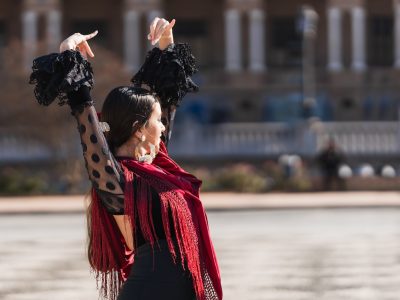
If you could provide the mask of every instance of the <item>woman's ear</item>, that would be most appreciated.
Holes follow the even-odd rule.
[[[140,139],[141,135],[142,135],[141,128],[137,128],[139,129],[136,129],[134,133],[132,135],[137,138]],[[138,121],[136,121],[132,124],[132,128],[133,128],[137,127]]]
[[[140,128],[133,133],[133,134],[136,138],[140,140],[143,134],[142,129]]]

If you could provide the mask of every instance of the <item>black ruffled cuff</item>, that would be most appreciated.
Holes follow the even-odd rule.
[[[67,93],[68,103],[70,105],[73,116],[76,112],[77,111],[82,114],[84,108],[89,105],[93,104],[90,93],[90,88],[84,85],[83,85],[76,91],[72,91]]]
[[[39,104],[46,106],[50,104],[57,98],[59,105],[71,104],[66,94],[79,90],[80,87],[85,86],[91,89],[94,83],[93,72],[90,63],[77,51],[68,50],[61,53],[54,53],[36,58],[33,62],[32,70],[33,70],[28,83],[36,85],[34,91],[35,96]]]
[[[197,70],[195,63],[195,59],[191,52],[189,45],[185,43],[170,44],[166,49],[162,50],[155,48],[148,52],[146,59],[142,67],[134,76],[130,81],[135,85],[146,85],[161,98],[161,106],[165,108],[179,105],[183,97],[189,92],[194,92],[198,91],[198,86],[192,81],[191,77]]]

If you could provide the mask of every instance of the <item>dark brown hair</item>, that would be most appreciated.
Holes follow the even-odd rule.
[[[136,130],[146,124],[152,113],[154,103],[159,102],[158,97],[146,90],[138,87],[122,87],[113,88],[106,98],[102,108],[101,117],[101,121],[109,123],[110,131],[104,133],[111,152],[115,154],[115,150],[126,142]],[[89,199],[86,210],[87,224],[87,251],[89,263],[91,263],[91,258],[92,246],[91,242],[93,232],[91,226],[92,210],[93,200],[89,192],[87,199]]]
[[[121,86],[113,89],[106,98],[102,108],[101,117],[101,121],[107,122],[110,127],[110,131],[105,134],[110,150],[114,153],[116,149],[125,143],[137,129],[146,124],[152,113],[154,103],[159,102],[156,96],[148,91],[139,87],[127,86]]]

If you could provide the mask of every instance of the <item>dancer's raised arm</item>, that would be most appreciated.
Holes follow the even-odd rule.
[[[67,103],[76,119],[78,124],[85,163],[89,178],[109,213],[116,214],[123,214],[124,184],[124,177],[122,171],[110,150],[104,135],[96,113],[90,93],[93,83],[93,74],[90,64],[86,59],[88,56],[95,57],[88,43],[90,39],[97,35],[97,31],[87,35],[76,33],[64,40],[60,46],[60,54],[55,53],[34,59],[33,70],[29,83],[36,84],[35,95],[40,104],[48,105],[58,98],[60,104]]]
[[[172,127],[176,109],[180,104],[184,96],[189,92],[196,92],[198,89],[197,85],[192,81],[191,77],[197,70],[194,57],[188,44],[182,43],[174,44],[173,29],[176,22],[174,18],[170,23],[165,19],[157,17],[151,22],[148,37],[152,45],[159,43],[159,48],[154,48],[148,52],[146,59],[140,70],[134,76],[131,81],[135,85],[149,89],[154,92],[159,96],[162,109],[162,117],[166,129],[162,138],[167,146],[172,132]]]

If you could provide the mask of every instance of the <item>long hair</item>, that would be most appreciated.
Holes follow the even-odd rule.
[[[116,149],[121,146],[142,126],[146,126],[147,122],[150,117],[153,110],[153,105],[158,101],[158,97],[146,90],[138,87],[126,86],[121,86],[110,91],[103,104],[100,117],[101,121],[107,122],[110,127],[110,131],[105,133],[106,139],[111,152],[115,154]],[[90,191],[86,196],[87,245],[87,255],[89,263],[93,269],[95,266],[92,261],[92,246],[93,229],[91,225],[93,202]]]

